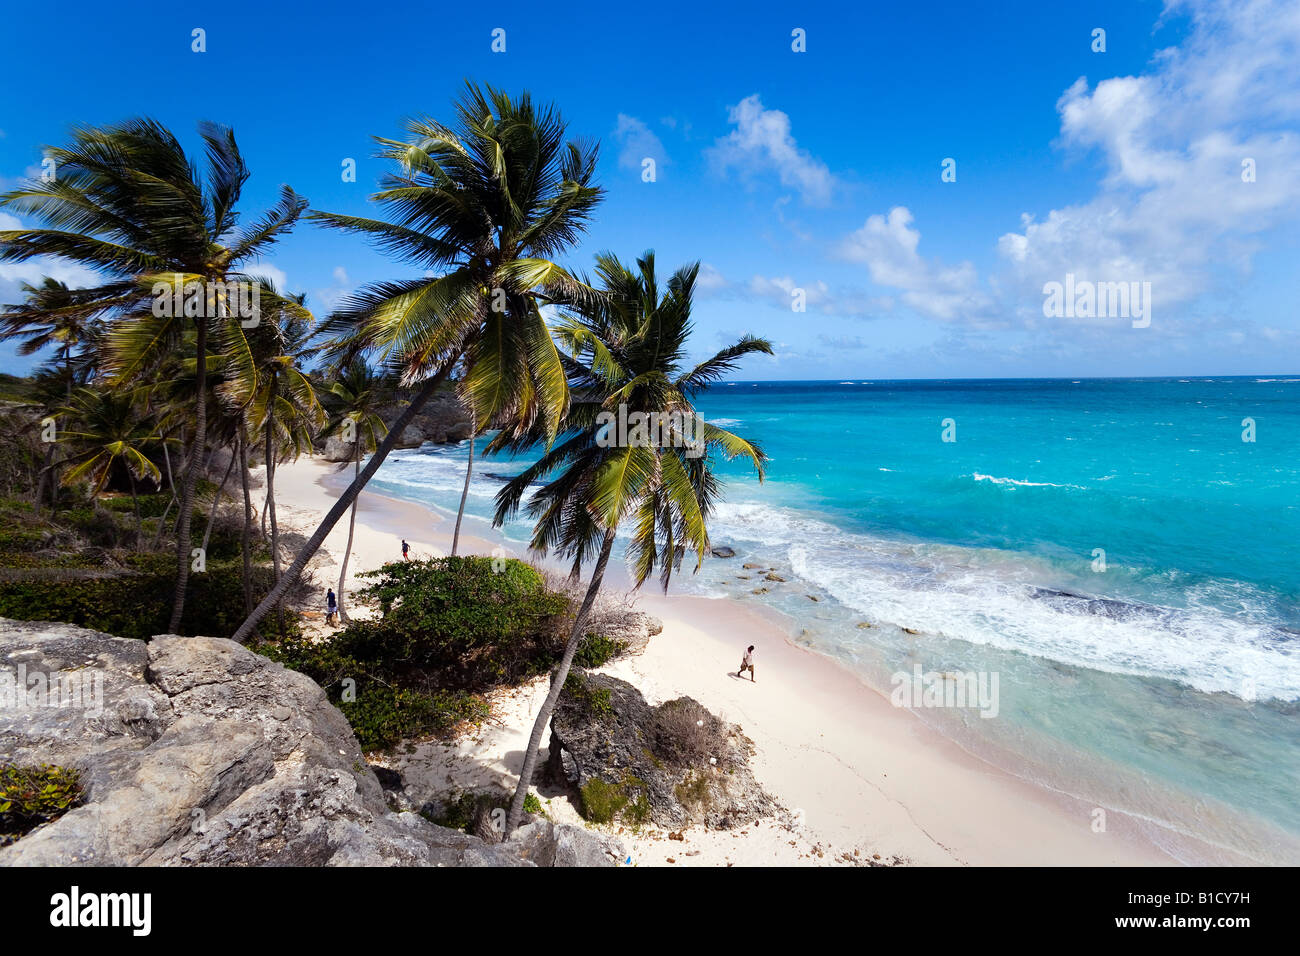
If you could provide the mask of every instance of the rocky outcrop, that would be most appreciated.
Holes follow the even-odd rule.
[[[748,764],[752,745],[739,726],[720,720],[692,698],[682,697],[652,708],[633,685],[607,675],[574,673],[552,716],[547,771],[554,783],[576,787],[585,816],[598,821],[652,822],[672,829],[699,822],[710,828],[730,829],[779,812],[781,807],[758,785]]]
[[[662,633],[663,623],[658,617],[636,610],[621,602],[611,602],[597,606],[588,622],[588,631],[614,640],[623,645],[618,656],[633,656],[642,653],[652,637]]]
[[[472,420],[468,409],[453,391],[445,391],[434,394],[398,436],[395,447],[404,449],[418,447],[426,442],[442,443],[463,441],[471,436]],[[321,453],[324,460],[337,462],[353,460],[353,443],[343,442],[338,435],[332,435],[325,443]],[[379,409],[380,418],[390,426],[398,419],[406,407],[406,403],[395,403]]]
[[[369,866],[612,865],[616,849],[585,831],[570,832],[539,820],[499,845],[435,825],[413,812],[392,812],[347,723],[316,683],[225,639],[160,636],[145,644],[65,624],[0,621],[0,711],[0,755],[15,764],[52,764],[78,769],[85,788],[84,803],[0,851],[0,865],[365,865]],[[17,676],[27,692],[15,693]]]

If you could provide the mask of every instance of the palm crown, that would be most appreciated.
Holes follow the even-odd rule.
[[[766,457],[757,445],[699,418],[690,400],[750,353],[771,353],[769,342],[748,336],[697,365],[686,366],[686,344],[692,329],[690,317],[698,264],[682,267],[660,289],[652,251],[639,258],[635,273],[610,254],[598,256],[596,269],[605,295],[591,307],[570,309],[555,333],[567,350],[565,361],[573,396],[562,440],[498,492],[497,522],[516,512],[528,487],[557,471],[561,472],[535,493],[527,509],[538,519],[531,546],[544,553],[553,550],[581,561],[599,549],[601,536],[628,518],[634,519],[629,549],[638,586],[659,567],[664,588],[687,551],[695,552],[698,565],[709,545],[708,520],[719,492],[709,461],[711,451],[750,459],[762,478]],[[630,441],[618,441],[609,419],[633,420],[640,415],[662,426]]]
[[[380,156],[396,163],[399,171],[386,175],[373,198],[390,217],[386,220],[313,212],[311,218],[332,227],[363,234],[385,250],[426,271],[425,277],[374,284],[350,298],[326,326],[343,337],[336,352],[343,360],[360,349],[373,350],[381,361],[413,382],[465,356],[461,390],[478,421],[507,420],[525,428],[540,420],[553,436],[568,399],[563,367],[538,305],[553,295],[581,297],[583,286],[550,258],[575,242],[603,193],[593,182],[597,153],[593,145],[565,141],[565,125],[554,109],[535,106],[527,93],[514,99],[502,92],[469,85],[458,103],[454,128],[423,118],[407,122],[408,141],[378,138]]]

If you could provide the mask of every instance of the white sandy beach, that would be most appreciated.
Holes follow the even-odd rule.
[[[1042,789],[979,760],[899,708],[830,659],[790,643],[779,624],[733,601],[647,593],[637,599],[638,607],[663,619],[664,629],[641,655],[612,662],[605,670],[636,685],[652,703],[688,694],[727,720],[740,724],[755,746],[754,771],[763,786],[792,812],[789,821],[761,821],[729,832],[689,828],[678,841],[652,828],[619,832],[636,865],[759,865],[856,863],[946,865],[1168,865],[1174,862],[1116,814],[1110,814],[1106,832],[1092,832],[1092,808]],[[492,718],[473,735],[453,743],[428,742],[388,759],[415,792],[434,793],[493,783],[511,788],[546,683],[544,678],[527,687],[494,695]],[[399,557],[402,536],[410,542],[415,558],[448,553],[453,522],[426,508],[366,491],[362,493],[348,577]],[[310,532],[350,476],[321,461],[306,458],[276,470],[277,505],[282,522]],[[344,515],[325,542],[329,557],[315,573],[320,586],[335,583],[349,527]],[[582,822],[566,796],[537,788],[552,818],[565,822]],[[494,548],[517,551],[502,540],[462,533],[461,552],[491,554]],[[734,676],[744,646],[756,644],[757,684]]]

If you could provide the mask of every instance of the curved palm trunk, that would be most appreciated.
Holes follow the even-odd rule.
[[[267,501],[266,508],[269,512],[271,532],[271,546],[274,575],[274,583],[278,584],[281,576],[281,566],[278,545],[278,528],[274,497],[274,450],[272,445],[273,417],[268,415],[266,431],[266,467]],[[276,602],[277,619],[283,624],[283,609],[282,602]],[[274,392],[271,399],[274,400]]]
[[[476,433],[476,416],[471,411],[471,434],[469,442],[469,451],[464,484],[456,520],[450,554],[456,557],[458,548],[458,541],[470,486],[473,468],[475,439]]]
[[[349,619],[346,613],[344,604],[345,584],[350,553],[353,542],[357,505],[359,494],[353,500],[350,515],[349,530],[347,544],[344,551],[336,598],[339,617],[342,622],[347,623]],[[361,444],[357,442],[354,446],[354,483],[360,472]]]
[[[241,540],[242,564],[242,581],[244,594],[246,613],[251,614],[253,609],[252,592],[251,538],[253,509],[251,495],[246,438],[241,424],[238,437],[238,452],[240,459],[243,499],[244,499],[244,519]]]
[[[258,623],[280,599],[289,586],[297,580],[303,569],[319,548],[344,512],[348,509],[393,448],[401,433],[445,379],[456,359],[454,355],[424,386],[393,425],[366,466],[335,503],[278,582],[231,637],[237,642],[244,642],[251,636]]]
[[[231,458],[226,472],[215,494],[209,513],[208,520],[201,546],[202,550],[206,556],[216,512],[227,483],[231,475],[238,456],[235,449],[231,449]]]
[[[50,479],[54,449],[53,443],[48,443],[44,461],[39,474],[39,481],[35,496],[35,510],[38,515],[44,503],[45,490],[46,484]],[[57,506],[57,488],[51,507],[53,512]]]
[[[615,528],[610,528],[606,532],[602,548],[584,600],[576,617],[560,663],[552,676],[551,686],[533,726],[516,790],[511,801],[504,834],[506,838],[518,827],[524,813],[524,804],[537,763],[541,740],[570,670],[571,664],[581,640],[589,613],[600,588],[616,535]]]
[[[168,630],[171,634],[178,631],[184,608],[190,565],[191,525],[193,500],[202,452],[206,439],[206,352],[207,320],[201,317],[197,323],[196,410],[195,430],[192,449],[186,468],[177,531],[177,565],[178,575],[172,612]]]

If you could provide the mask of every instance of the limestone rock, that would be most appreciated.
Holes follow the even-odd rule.
[[[410,866],[537,865],[516,841],[491,846],[472,836],[437,826],[417,814],[391,810],[345,719],[313,681],[226,639],[162,635],[145,644],[63,624],[0,620],[0,669],[29,683],[39,675],[89,689],[81,700],[60,707],[58,697],[8,702],[0,708],[0,755],[19,764],[51,763],[79,770],[85,787],[84,803],[0,850],[0,865],[255,865]],[[555,848],[539,856],[544,865],[594,865],[601,837],[550,836]]]
[[[585,801],[589,785],[596,780],[598,789],[619,788],[632,806],[644,798],[643,808],[652,822],[675,830],[694,822],[725,830],[779,812],[779,805],[759,786],[749,767],[750,743],[738,726],[720,720],[691,698],[682,698],[652,707],[633,685],[605,674],[574,672],[586,687],[581,699],[608,693],[608,707],[594,708],[567,692],[560,697],[553,715],[547,769],[553,781],[577,787]],[[697,715],[703,725],[697,740],[665,739],[665,728],[686,713],[691,715],[680,736],[692,737]],[[625,810],[620,819],[632,821]]]

